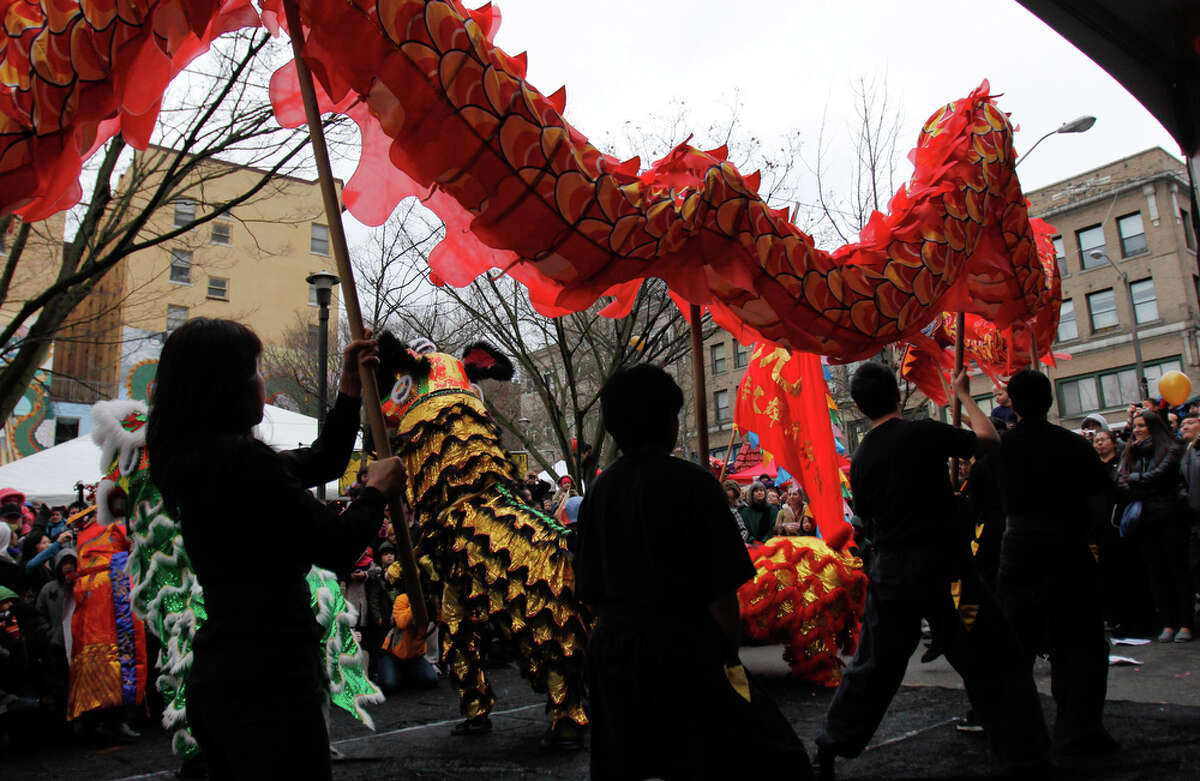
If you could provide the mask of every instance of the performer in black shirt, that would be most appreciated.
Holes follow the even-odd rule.
[[[1000,557],[998,595],[1022,645],[1030,671],[1036,654],[1049,653],[1052,675],[1052,689],[1057,708],[1054,733],[1057,749],[1064,754],[1085,754],[1117,748],[1102,724],[1108,672],[1108,652],[1099,587],[1099,568],[1091,547],[1097,545],[1112,504],[1113,483],[1094,449],[1083,437],[1046,421],[1053,397],[1049,378],[1028,369],[1016,374],[1007,386],[1019,423],[1004,435],[1000,452],[1001,484],[1007,519]]]
[[[328,738],[322,708],[328,693],[319,651],[320,631],[312,611],[305,575],[314,564],[334,570],[349,568],[379,532],[387,499],[400,493],[403,483],[397,458],[371,464],[361,496],[340,516],[304,490],[344,474],[358,428],[360,388],[357,365],[377,362],[373,340],[356,341],[346,347],[337,400],[314,446],[279,454],[254,437],[251,429],[261,421],[266,391],[257,367],[262,345],[250,328],[228,320],[192,319],[171,333],[161,353],[147,431],[152,475],[171,513],[180,521],[185,544],[204,594],[208,618],[196,634],[189,683],[188,719],[214,779],[331,778]],[[269,567],[240,543],[248,532],[273,541]]]
[[[755,573],[718,481],[711,473],[697,465],[672,457],[683,398],[679,388],[664,370],[645,364],[615,373],[600,394],[605,425],[623,453],[589,488],[579,512],[576,595],[596,610],[599,620],[588,646],[588,674],[592,717],[591,766],[593,779],[670,779],[735,778],[773,770],[804,779],[810,768],[804,747],[771,701],[747,677],[738,660],[739,612],[736,590]]]
[[[1012,767],[1045,762],[1049,741],[1031,673],[989,592],[980,587],[971,568],[964,530],[955,528],[956,511],[947,462],[952,457],[968,458],[979,448],[995,448],[1000,440],[990,422],[970,396],[966,371],[954,378],[954,391],[964,405],[972,432],[933,421],[907,422],[900,417],[900,394],[893,372],[878,363],[864,363],[854,373],[850,386],[852,398],[873,426],[852,457],[851,482],[857,514],[863,519],[874,548],[862,632],[856,655],[844,673],[827,715],[825,728],[817,739],[820,777],[833,778],[834,756],[857,757],[868,744],[900,684],[921,636],[921,618],[928,619],[935,641],[963,679],[971,704],[990,739],[999,760]],[[956,580],[960,591],[957,605],[950,587]],[[967,609],[967,593],[977,611]]]

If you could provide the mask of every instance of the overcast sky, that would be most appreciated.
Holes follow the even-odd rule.
[[[986,78],[1019,129],[1016,139],[1019,154],[1045,133],[1085,113],[1098,117],[1088,133],[1049,137],[1019,168],[1026,192],[1157,145],[1178,156],[1178,147],[1158,122],[1102,69],[1013,0],[761,0],[752,3],[727,0],[609,0],[602,2],[563,2],[559,0],[497,0],[503,19],[496,42],[511,54],[528,52],[528,80],[546,95],[566,85],[568,120],[603,149],[626,125],[669,112],[670,101],[685,101],[699,133],[725,116],[735,91],[741,96],[744,129],[769,141],[798,130],[806,157],[811,157],[825,115],[828,160],[849,165],[854,152],[843,142],[854,119],[853,90],[857,78],[887,82],[890,101],[902,110],[900,182],[912,172],[903,156],[914,144],[922,122],[943,103],[964,96]],[[365,234],[357,224],[351,231],[356,238]]]
[[[1157,121],[1109,75],[1013,0],[837,0],[760,0],[754,3],[725,0],[614,0],[568,3],[557,0],[498,0],[503,20],[496,42],[509,53],[529,52],[529,81],[546,94],[566,85],[568,120],[595,141],[660,108],[669,100],[685,100],[702,125],[719,118],[734,89],[741,93],[746,128],[765,137],[799,129],[805,143],[814,146],[824,111],[828,111],[829,130],[843,130],[853,119],[853,82],[859,77],[886,78],[891,95],[903,108],[902,148],[912,148],[921,123],[942,103],[965,95],[986,77],[1019,128],[1016,145],[1020,153],[1043,134],[1084,113],[1099,118],[1089,133],[1048,138],[1020,169],[1024,189],[1031,190],[1157,145],[1178,156],[1178,147]]]

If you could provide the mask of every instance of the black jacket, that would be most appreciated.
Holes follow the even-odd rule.
[[[1131,450],[1128,461],[1124,461],[1119,473],[1117,488],[1123,502],[1143,501],[1141,524],[1151,526],[1175,521],[1180,516],[1183,479],[1180,470],[1180,465],[1183,448],[1178,440],[1174,441],[1161,459],[1155,459],[1153,442],[1148,438],[1140,442],[1131,442],[1128,446]]]
[[[190,459],[195,471],[179,499],[184,540],[197,577],[204,591],[208,618],[196,635],[192,684],[200,680],[260,680],[294,676],[308,680],[318,675],[318,629],[305,576],[313,565],[336,571],[350,569],[377,534],[383,519],[385,497],[370,487],[341,515],[312,496],[306,489],[341,475],[347,465],[358,427],[359,401],[339,394],[313,447],[279,453],[249,437],[215,437],[195,443]],[[267,536],[279,541],[270,560],[256,560],[239,541],[247,535]]]
[[[1188,504],[1193,514],[1200,513],[1200,454],[1194,444],[1186,447],[1181,457],[1180,469],[1188,497]]]

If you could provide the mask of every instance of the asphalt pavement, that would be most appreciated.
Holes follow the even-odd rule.
[[[497,695],[492,734],[455,738],[449,731],[458,718],[456,697],[443,681],[433,690],[403,693],[372,709],[376,730],[368,730],[339,709],[332,717],[331,739],[344,758],[334,763],[334,779],[578,779],[587,777],[587,752],[557,753],[543,751],[538,743],[548,724],[543,698],[532,693],[511,666],[490,670]],[[1106,721],[1122,748],[1120,752],[1060,766],[1058,776],[1065,779],[1200,779],[1200,644],[1118,646],[1113,652],[1133,658],[1142,664],[1111,667]],[[838,762],[839,779],[985,778],[994,776],[984,736],[956,732],[954,722],[966,712],[966,697],[956,676],[943,659],[922,666],[915,656],[908,676],[870,746],[860,758]],[[22,779],[170,779],[176,766],[166,734],[148,724],[141,739],[129,744],[114,744],[96,739],[72,738],[47,745],[45,740],[19,740],[0,760],[0,777],[6,781]],[[833,692],[829,689],[813,687],[790,678],[779,647],[744,647],[742,659],[810,746]],[[1049,666],[1039,661],[1036,672],[1048,719],[1053,719],[1053,703],[1049,696]],[[737,751],[738,736],[730,735],[729,751]]]

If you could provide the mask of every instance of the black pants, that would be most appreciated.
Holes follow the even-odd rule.
[[[1173,518],[1151,524],[1144,524],[1138,531],[1139,550],[1145,564],[1155,608],[1161,626],[1177,629],[1183,627],[1192,628],[1194,601],[1192,583],[1187,564],[1190,528],[1183,518]]]
[[[187,714],[192,731],[209,765],[209,778],[213,781],[264,779],[311,779],[315,781],[330,779],[332,773],[327,730],[324,712],[327,695],[324,683],[317,674],[284,678],[270,678],[254,681],[233,679],[216,674],[222,666],[228,672],[238,671],[238,659],[228,659],[228,666],[221,665],[220,660],[206,659],[197,653],[189,682]]]
[[[589,641],[587,668],[591,705],[591,777],[598,780],[683,779],[721,779],[749,777],[808,779],[812,772],[804,746],[773,702],[750,681],[750,702],[736,693],[725,674],[715,625],[698,634],[695,627],[641,626],[602,619]]]
[[[1048,653],[1052,669],[1052,693],[1056,702],[1055,741],[1061,745],[1107,734],[1102,725],[1108,670],[1108,647],[1104,632],[1098,566],[1084,542],[1050,545],[1006,537],[999,578],[999,596],[1007,618],[1022,646],[1026,669],[1031,673],[1036,654]]]
[[[941,578],[900,590],[869,585],[860,642],[853,660],[845,670],[827,714],[825,727],[816,740],[819,746],[841,756],[854,757],[862,753],[875,732],[904,677],[910,659],[921,640],[921,618],[927,619],[949,662],[961,676],[973,710],[988,734],[994,753],[1001,762],[1013,765],[1042,761],[1048,754],[1049,742],[1036,688],[992,594],[974,583],[968,591],[979,604],[976,618],[968,632],[956,611],[947,579]]]

